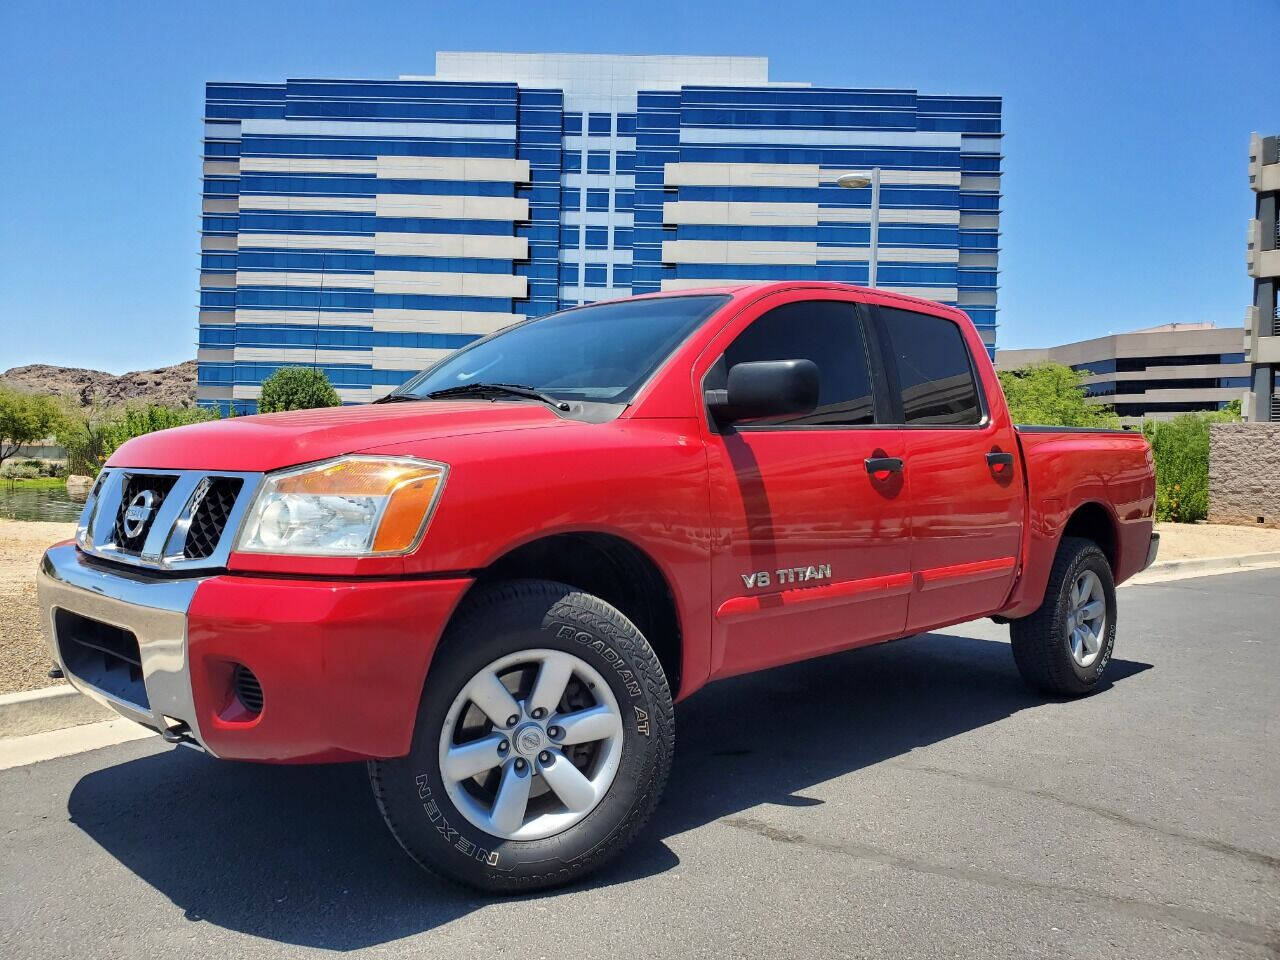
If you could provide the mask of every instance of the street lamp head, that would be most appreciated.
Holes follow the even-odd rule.
[[[836,183],[841,187],[855,189],[865,188],[871,185],[872,181],[871,177],[855,174],[848,174],[840,176],[836,179]]]

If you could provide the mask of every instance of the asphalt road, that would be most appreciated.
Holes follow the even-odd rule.
[[[1121,594],[1120,636],[1107,687],[1085,701],[1055,702],[1026,692],[1015,673],[1003,630],[987,622],[717,684],[679,708],[677,765],[655,820],[626,858],[586,884],[541,897],[500,900],[471,895],[420,874],[381,826],[360,766],[279,768],[223,763],[149,739],[6,771],[0,777],[0,957],[257,958],[351,950],[363,956],[428,957],[1090,957],[1280,957],[1280,569],[1125,588]]]

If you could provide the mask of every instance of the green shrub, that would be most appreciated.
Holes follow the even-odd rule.
[[[257,410],[261,413],[339,406],[342,402],[325,373],[317,368],[305,367],[281,367],[263,382]]]
[[[68,468],[71,473],[95,476],[112,453],[127,440],[156,431],[219,418],[216,411],[203,408],[168,407],[159,405],[150,405],[96,416],[68,418],[63,430],[57,434],[58,441],[68,451]]]
[[[65,472],[63,465],[56,461],[30,458],[19,461],[17,465],[35,472],[35,476],[58,477]]]
[[[29,480],[41,478],[42,473],[40,468],[31,466],[26,462],[11,462],[0,466],[0,477],[7,480]]]
[[[1143,431],[1153,449],[1156,471],[1156,520],[1189,523],[1204,520],[1208,516],[1209,496],[1208,484],[1210,423],[1239,420],[1238,410],[1229,409],[1213,414],[1184,414],[1168,421],[1145,421]]]

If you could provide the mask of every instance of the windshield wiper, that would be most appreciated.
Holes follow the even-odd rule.
[[[404,393],[391,393],[371,402],[376,404],[415,401],[423,400],[424,398],[416,395]]]
[[[490,394],[494,393],[539,400],[562,411],[568,411],[572,408],[567,402],[548,395],[526,385],[503,383],[476,382],[433,391],[425,395],[428,399],[440,399],[472,395]]]

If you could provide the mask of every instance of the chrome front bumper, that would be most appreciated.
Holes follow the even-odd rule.
[[[151,729],[169,741],[207,748],[198,727],[187,654],[187,613],[202,578],[164,579],[88,563],[72,542],[55,546],[46,552],[37,575],[38,599],[50,652],[74,688],[121,714]],[[137,642],[146,703],[132,702],[95,685],[68,668],[59,642],[57,614],[61,610],[132,633]]]

